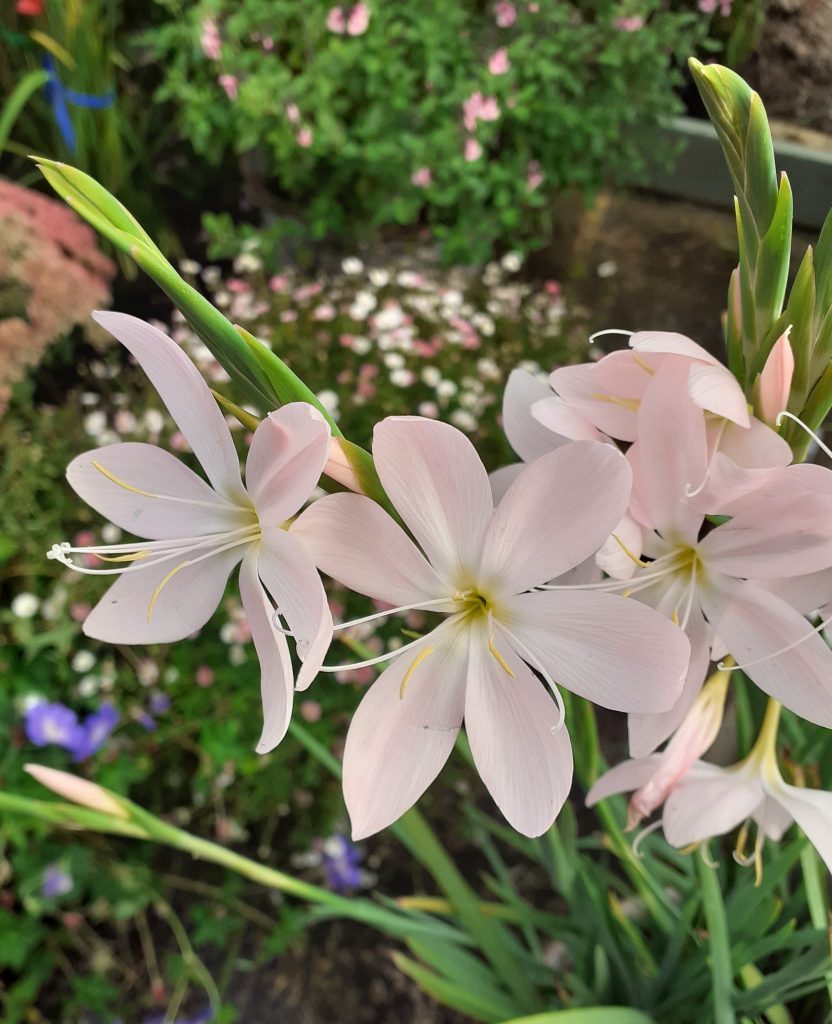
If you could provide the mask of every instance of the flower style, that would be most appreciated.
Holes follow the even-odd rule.
[[[761,854],[765,838],[778,842],[792,822],[796,823],[815,847],[828,868],[832,872],[832,793],[790,785],[782,778],[777,762],[776,737],[781,706],[770,700],[760,734],[750,753],[743,761],[726,768],[702,761],[695,762],[665,799],[661,823],[667,841],[680,849],[724,834],[745,823],[740,832],[736,857],[742,862],[754,862],[759,883],[761,876]],[[607,773],[594,785],[587,802],[594,803],[606,796],[644,786],[654,774],[662,754],[623,763]],[[746,858],[744,849],[750,820],[757,825],[758,833],[752,858]]]
[[[272,749],[286,733],[292,704],[293,674],[285,632],[275,621],[276,614],[285,618],[302,664],[296,685],[305,689],[316,675],[332,635],[332,622],[321,580],[309,556],[287,531],[287,522],[308,499],[328,458],[330,431],[322,416],[310,405],[294,402],[267,416],[256,429],[248,456],[244,488],[234,443],[223,416],[198,371],[173,340],[136,318],[117,313],[98,313],[95,319],[124,345],[145,371],[207,476],[209,484],[167,452],[149,444],[118,443],[78,456],[67,469],[68,481],[81,498],[116,525],[147,540],[75,549],[67,543],[55,545],[49,555],[79,572],[119,577],[84,621],[85,635],[111,643],[165,643],[183,639],[202,627],[220,603],[230,573],[240,562],[239,587],[262,669],[261,684],[265,724],[257,749],[261,753]],[[94,555],[108,564],[108,568],[89,568],[74,561],[72,555]]]
[[[542,592],[535,588],[578,565],[598,548],[621,518],[628,500],[632,475],[624,457],[611,446],[591,442],[567,445],[524,468],[495,509],[487,473],[469,440],[451,425],[415,417],[392,417],[375,426],[373,452],[381,483],[416,542],[377,504],[362,495],[336,494],[315,502],[293,525],[290,533],[305,544],[320,568],[351,589],[405,610],[416,607],[446,616],[433,631],[382,659],[397,657],[367,692],[351,723],[344,758],[344,792],[356,840],[382,829],[409,808],[436,777],[450,753],[464,718],[478,773],[510,823],[525,835],[538,835],[550,826],[569,792],[572,770],[571,749],[555,680],[580,695],[613,709],[646,711],[667,708],[676,700],[687,666],[689,645],[678,628],[642,605],[608,594],[570,590]],[[547,681],[561,710],[546,694],[533,669]]]

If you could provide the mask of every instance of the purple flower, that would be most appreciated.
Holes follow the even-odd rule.
[[[84,760],[96,753],[103,747],[119,720],[118,712],[110,705],[105,704],[97,711],[87,717],[79,728],[74,741],[66,745],[66,749],[73,753],[73,759],[76,763]]]
[[[146,711],[140,711],[135,715],[135,719],[138,724],[148,732],[154,732],[157,728],[157,724],[154,718]]]
[[[149,702],[149,709],[152,714],[162,714],[168,711],[171,706],[171,699],[167,694],[158,692],[151,695]]]
[[[343,834],[335,834],[324,841],[322,848],[322,861],[327,877],[327,885],[334,891],[339,892],[359,888],[362,883],[362,874],[359,866],[361,855],[357,847]]]
[[[207,1007],[195,1015],[187,1017],[177,1017],[172,1024],[207,1024],[214,1019],[214,1014],[210,1007]],[[164,1024],[165,1016],[164,1012],[155,1012],[149,1017],[145,1019],[144,1024]]]
[[[47,866],[44,872],[42,887],[42,895],[48,899],[64,895],[72,890],[73,886],[73,879],[67,872],[62,869],[58,863]]]
[[[57,745],[72,751],[79,738],[80,728],[76,713],[61,703],[40,702],[28,708],[24,720],[24,731],[30,742],[39,747]]]

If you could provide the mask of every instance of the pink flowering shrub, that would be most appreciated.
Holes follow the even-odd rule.
[[[649,3],[636,17],[621,6],[599,1],[539,4],[503,2],[474,6],[461,0],[447,2],[328,4],[313,8],[299,0],[282,3],[280,31],[273,31],[274,10],[266,0],[200,0],[174,19],[142,35],[165,75],[156,99],[169,102],[177,127],[206,161],[229,167],[229,157],[248,153],[242,190],[249,210],[281,210],[281,228],[309,240],[340,238],[350,243],[384,225],[427,224],[449,264],[488,260],[496,249],[530,249],[550,233],[550,194],[570,187],[589,195],[605,181],[633,181],[644,173],[657,121],[680,110],[674,91],[681,62],[704,37],[709,22],[696,8],[680,11]]]
[[[27,366],[36,365],[47,347],[79,324],[88,324],[89,312],[109,301],[109,283],[114,273],[114,266],[98,249],[93,231],[79,220],[65,205],[31,190],[0,180],[0,412],[4,409],[9,397],[11,384],[18,380]]]

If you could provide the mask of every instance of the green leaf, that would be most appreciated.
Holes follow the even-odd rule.
[[[488,997],[446,979],[424,967],[414,960],[399,953],[393,953],[393,961],[399,970],[414,981],[430,996],[442,1004],[487,1024],[498,1024],[502,1014],[501,1008],[491,1003]]]
[[[408,944],[414,955],[455,986],[475,994],[491,1006],[493,1019],[500,1019],[517,1011],[516,1006],[497,981],[492,971],[479,959],[457,944],[445,941],[413,939]]]
[[[607,1006],[553,1011],[505,1021],[501,1024],[656,1024],[651,1017],[639,1010],[622,1007]]]

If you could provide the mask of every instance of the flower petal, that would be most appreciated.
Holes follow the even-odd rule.
[[[532,415],[531,406],[539,400],[551,398],[552,394],[548,384],[539,380],[524,369],[514,369],[509,376],[504,393],[502,409],[503,429],[511,447],[524,462],[530,462],[558,446],[562,441]]]
[[[615,766],[602,775],[589,790],[585,800],[586,806],[591,807],[600,800],[616,794],[635,791],[646,785],[656,773],[661,764],[661,755],[652,755],[647,757],[625,761]]]
[[[827,870],[832,871],[832,793],[788,785],[780,779],[778,785],[771,785],[765,779],[764,786],[769,795],[781,805],[794,820],[815,848],[827,866]]]
[[[397,524],[378,504],[367,497],[353,494],[333,494],[318,500],[302,513],[290,529],[290,536],[299,540],[319,568],[338,582],[357,592],[392,605],[409,605],[438,598],[448,589],[414,543]]]
[[[777,340],[771,350],[758,380],[759,407],[764,420],[774,424],[779,413],[787,408],[790,391],[795,368],[794,354],[789,339],[789,335],[792,329],[790,325]]]
[[[700,761],[695,764],[669,795],[664,805],[663,830],[668,843],[679,848],[727,833],[751,816],[763,800],[763,790],[758,778],[736,769],[726,769]]]
[[[639,438],[637,443],[638,455],[634,465],[633,497],[646,520],[644,524],[666,535],[671,531],[694,539],[702,517],[686,500],[687,491],[700,485],[705,478],[707,467],[707,449],[704,415],[687,394],[687,378],[688,366],[683,360],[673,359],[661,363],[639,408],[638,419]]]
[[[260,581],[257,567],[258,557],[256,549],[252,547],[246,555],[240,569],[239,582],[242,601],[261,669],[261,692],[264,724],[261,736],[256,747],[257,753],[264,754],[276,747],[286,734],[292,710],[294,681],[292,665],[286,638],[274,625],[273,618],[274,609]]]
[[[827,727],[832,726],[832,652],[821,637],[799,613],[775,595],[747,581],[730,580],[725,577],[714,577],[708,586],[702,588],[702,605],[711,626],[730,652],[746,673],[762,690],[808,721]]]
[[[700,608],[694,602],[685,631],[691,645],[690,663],[680,696],[668,711],[648,714],[631,714],[628,718],[629,751],[632,757],[644,757],[653,751],[673,733],[685,718],[701,690],[708,669],[710,654],[708,630]]]
[[[126,570],[103,596],[84,622],[83,631],[85,635],[108,643],[127,644],[169,643],[184,639],[202,627],[212,615],[222,598],[230,572],[241,559],[246,549],[241,545],[210,556],[195,564],[171,558],[152,566]]]
[[[468,579],[479,563],[483,539],[493,511],[493,505],[488,475],[474,447],[463,433],[448,424],[418,417],[387,417],[374,428],[373,453],[380,479],[394,506],[438,572],[456,585]]]
[[[347,736],[344,757],[344,796],[351,821],[353,838],[359,840],[380,831],[398,818],[414,804],[438,774],[452,750],[462,722],[468,655],[466,637],[453,633],[453,628],[441,626],[425,637],[425,643],[398,658],[369,688],[352,719]],[[403,695],[399,691],[411,670]]]
[[[534,403],[531,409],[532,417],[563,444],[565,439],[610,441],[608,437],[594,426],[594,425],[581,411],[570,405],[561,398],[550,394],[549,396]],[[549,450],[556,446],[550,445]]]
[[[258,573],[264,585],[276,604],[280,615],[284,617],[295,640],[296,652],[302,664],[295,684],[299,690],[306,689],[318,673],[332,639],[333,631],[332,617],[321,579],[310,555],[299,540],[285,531],[275,528],[262,531],[258,554]]]
[[[223,500],[208,484],[172,455],[152,445],[132,442],[111,445],[86,452],[72,460],[67,469],[67,479],[74,490],[85,502],[113,523],[135,535],[154,540],[185,538],[229,531],[249,523],[245,512]]]
[[[558,684],[602,706],[619,711],[657,712],[670,709],[679,697],[690,657],[690,644],[684,633],[669,620],[639,602],[611,594],[582,591],[553,591],[523,594],[511,599],[500,612],[498,620],[526,646]]]
[[[501,500],[510,486],[515,480],[524,467],[524,463],[513,463],[493,471],[489,475],[489,480],[492,491],[492,497],[495,505]]]
[[[741,466],[753,468],[770,468],[787,466],[792,460],[792,451],[787,442],[775,431],[755,417],[750,417],[749,427],[745,428],[732,423],[726,425],[719,441],[719,451]]]
[[[603,434],[625,441],[635,440],[637,428],[636,413],[637,401],[624,400],[601,385],[595,376],[596,364],[586,363],[558,368],[550,376],[550,384],[561,400],[584,416]]]
[[[162,332],[137,318],[119,312],[95,312],[92,318],[126,347],[138,362],[162,400],[199,461],[214,489],[233,503],[239,502],[244,495],[236,450],[225,419],[198,370],[177,344]]]
[[[710,364],[723,365],[702,347],[687,337],[676,332],[644,331],[633,334],[629,340],[630,347],[640,353],[656,353],[683,356],[690,360],[694,360]]]
[[[489,792],[513,828],[529,837],[540,835],[550,827],[569,793],[572,777],[572,755],[570,739],[565,725],[556,731],[557,708],[544,687],[514,652],[508,639],[497,629],[495,637],[497,648],[514,674],[512,679],[490,651],[485,630],[479,630],[472,634],[465,706],[465,725],[476,767]]]
[[[631,471],[624,457],[610,445],[589,441],[571,443],[538,459],[526,467],[511,486],[496,509],[484,543],[481,566],[482,585],[504,594],[518,593],[562,574],[596,552],[625,514],[630,492]]]
[[[735,376],[722,364],[711,365],[693,364],[688,367],[688,392],[694,403],[701,409],[733,422],[743,428],[748,428],[750,424],[748,405],[742,390]]]
[[[330,429],[322,415],[309,404],[297,402],[285,406],[267,416],[255,430],[246,464],[246,483],[261,523],[277,527],[295,514],[309,498],[318,482],[329,454]]]

